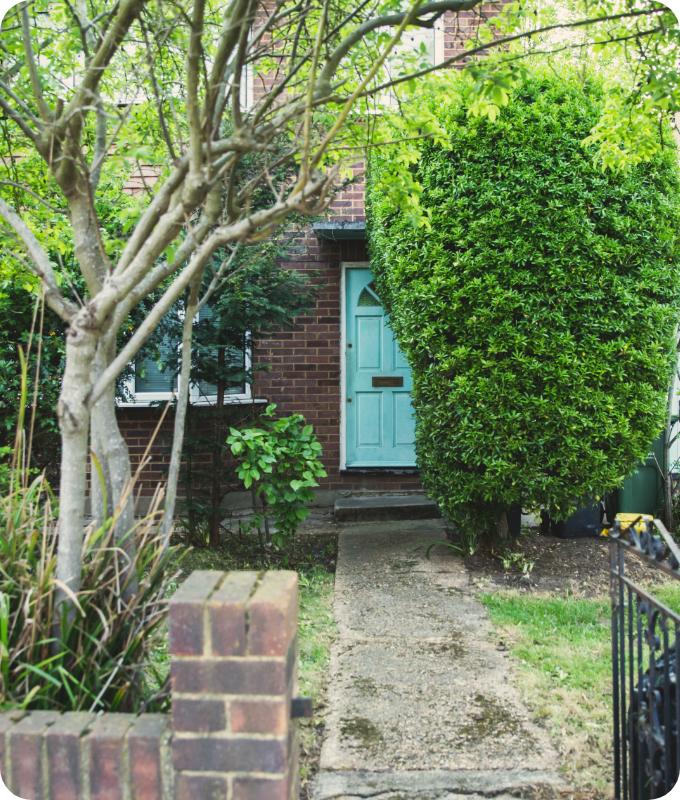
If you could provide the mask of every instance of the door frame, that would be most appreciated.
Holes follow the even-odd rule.
[[[349,269],[371,269],[371,264],[367,261],[344,261],[339,264],[341,269],[340,282],[340,324],[341,328],[340,343],[340,449],[340,464],[339,469],[343,472],[347,469],[346,465],[347,405],[347,398],[346,394],[347,382],[346,368],[347,352],[347,337],[346,333],[347,315],[346,298],[347,280],[346,276]]]

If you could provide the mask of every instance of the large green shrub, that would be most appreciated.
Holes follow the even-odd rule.
[[[441,110],[441,119],[450,136],[450,149],[426,142],[411,173],[422,186],[421,202],[432,226],[414,227],[381,189],[396,156],[388,151],[374,157],[370,166],[369,234],[372,263],[398,339],[412,366],[417,424],[417,454],[425,486],[455,523],[479,531],[495,528],[509,504],[548,508],[562,516],[584,499],[617,487],[645,454],[651,441],[663,428],[679,307],[680,191],[675,144],[666,130],[667,146],[649,162],[623,173],[602,172],[583,143],[597,119],[602,100],[596,81],[532,75],[518,87],[495,123],[470,116],[459,102]]]

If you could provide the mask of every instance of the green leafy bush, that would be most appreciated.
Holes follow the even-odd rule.
[[[470,526],[478,532],[496,530],[510,504],[545,508],[562,517],[583,500],[619,486],[643,456],[664,424],[680,298],[680,193],[676,148],[669,131],[664,129],[665,147],[648,162],[624,172],[602,172],[584,141],[598,117],[602,101],[597,81],[533,74],[520,84],[495,123],[469,115],[463,103],[441,109],[440,120],[449,132],[449,147],[425,142],[411,171],[422,187],[421,202],[430,225],[412,226],[381,189],[381,175],[388,175],[393,154],[388,151],[373,156],[369,179],[369,234],[372,263],[398,339],[413,369],[418,461],[426,488],[457,526]]]
[[[156,531],[160,515],[141,521],[133,532],[138,546],[130,574],[138,580],[139,591],[124,599],[126,579],[121,579],[120,559],[126,557],[112,539],[111,526],[88,530],[84,544],[84,569],[82,586],[75,599],[75,611],[71,620],[62,614],[59,642],[55,637],[53,627],[56,583],[55,566],[56,536],[51,491],[43,474],[26,484],[15,485],[0,503],[0,708],[17,707],[40,709],[137,711],[163,708],[168,694],[165,684],[151,697],[143,673],[154,632],[165,619],[167,589],[173,576],[165,573],[169,555]]]
[[[309,514],[308,504],[313,498],[312,489],[318,486],[317,478],[326,476],[321,459],[322,449],[310,425],[306,424],[301,414],[275,419],[276,404],[269,404],[263,414],[264,426],[238,430],[232,427],[227,441],[238,462],[237,474],[246,489],[251,489],[262,508],[255,516],[254,523],[260,533],[276,547],[283,547],[295,533],[299,525]]]

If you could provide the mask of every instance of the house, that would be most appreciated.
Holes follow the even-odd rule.
[[[407,363],[394,338],[373,281],[366,245],[363,164],[354,165],[354,180],[336,196],[325,219],[297,232],[288,244],[284,266],[310,273],[318,289],[314,310],[298,318],[293,328],[251,343],[237,357],[253,368],[253,383],[230,387],[224,401],[232,407],[255,410],[267,402],[276,402],[280,414],[302,413],[313,426],[323,448],[323,459],[328,475],[320,488],[326,501],[339,492],[420,490],[414,443],[414,420],[410,401],[411,373]],[[144,375],[130,385],[132,401],[121,405],[119,413],[120,426],[128,442],[134,463],[142,457],[161,414],[158,403],[171,398],[174,378],[149,364]],[[480,22],[480,9],[445,16],[433,29],[420,29],[408,35],[404,46],[417,46],[424,38],[435,63],[462,52]],[[142,475],[141,494],[150,494],[167,471],[172,423],[171,413],[166,416],[150,452],[151,462]],[[217,397],[196,386],[192,388],[192,413],[209,415]],[[267,91],[267,80],[255,75],[247,91],[250,96],[259,97]],[[499,6],[483,5],[481,14],[493,17]],[[137,192],[144,181],[140,179],[134,187]]]

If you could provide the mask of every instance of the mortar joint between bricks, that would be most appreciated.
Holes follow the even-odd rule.
[[[271,780],[273,781],[287,778],[288,772],[285,772],[230,772],[229,775],[233,778],[251,778],[267,780]]]
[[[208,654],[203,656],[197,655],[176,655],[171,657],[177,661],[215,664],[229,662],[240,663],[247,658],[249,662],[258,663],[269,663],[273,664],[280,661],[285,660],[285,656],[269,655],[236,655],[224,656]]]
[[[224,572],[220,579],[204,599],[203,604],[201,618],[203,630],[203,652],[196,658],[203,660],[207,654],[213,654],[212,639],[212,628],[210,620],[209,603],[212,597],[222,585],[228,576],[228,572]]]
[[[133,800],[131,790],[131,773],[130,764],[129,741],[129,734],[132,729],[131,725],[125,732],[122,740],[120,762],[121,772],[119,780],[119,784],[121,791],[122,800]]]
[[[191,731],[174,731],[173,738],[177,740],[187,741],[194,740],[204,740],[208,737],[211,741],[215,740],[228,741],[244,740],[249,741],[283,742],[284,743],[288,741],[288,733],[273,735],[275,734],[252,733],[248,732],[240,733],[233,733],[229,730],[223,731],[205,731],[201,732]]]
[[[175,777],[175,773],[174,766],[172,762],[172,731],[167,728],[160,740],[160,748],[159,752],[162,793],[163,798],[170,798],[174,797],[175,789],[174,785]]]
[[[250,590],[245,604],[244,617],[244,623],[245,645],[246,653],[249,653],[250,649],[250,637],[251,617],[250,602],[263,580],[267,570],[262,570],[257,573],[257,576]]]
[[[49,796],[50,787],[49,782],[49,763],[47,749],[46,733],[53,723],[49,721],[40,735],[39,766],[41,775],[40,778],[43,791],[46,796]]]
[[[85,800],[89,800],[91,796],[90,767],[91,764],[90,741],[88,737],[92,726],[88,726],[87,730],[82,733],[80,742],[79,753],[79,761],[81,776],[81,784],[82,796]]]

